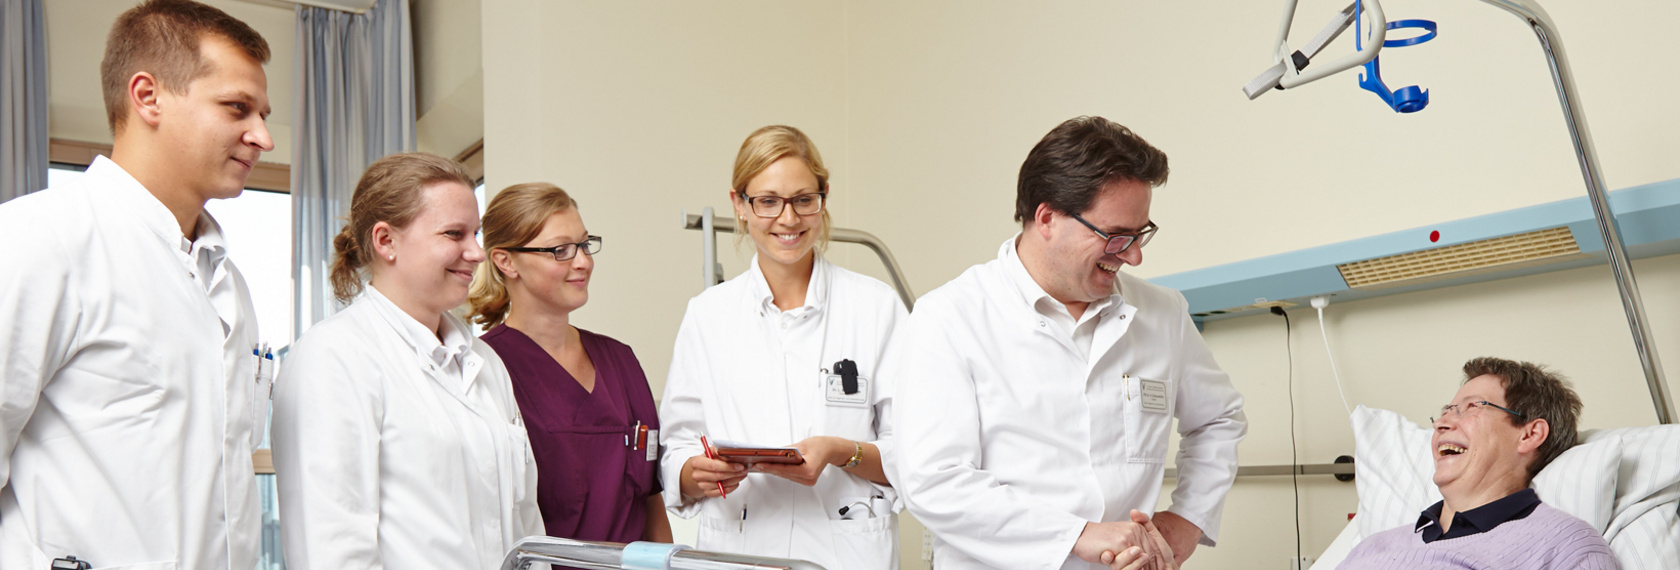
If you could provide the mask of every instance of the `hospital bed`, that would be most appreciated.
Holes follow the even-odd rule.
[[[1580,444],[1560,456],[1535,478],[1534,487],[1545,503],[1578,517],[1602,532],[1623,568],[1680,568],[1680,427],[1641,299],[1605,191],[1596,153],[1557,28],[1536,0],[1481,0],[1516,16],[1535,32],[1547,60],[1634,341],[1661,426],[1582,431]],[[1421,511],[1442,498],[1432,481],[1434,467],[1430,451],[1430,430],[1395,413],[1361,406],[1350,416],[1355,436],[1355,469],[1359,500],[1358,513],[1312,568],[1335,568],[1360,540],[1389,528],[1414,525]],[[1305,71],[1307,60],[1358,17],[1358,5],[1344,10],[1302,51],[1290,51],[1285,43],[1297,2],[1288,0],[1277,42],[1277,65],[1244,88],[1251,99],[1273,90],[1295,87],[1366,64],[1361,86],[1376,72],[1374,61],[1383,45],[1407,45],[1428,39],[1385,41],[1384,30],[1417,25],[1384,21],[1379,0],[1362,1],[1371,16],[1370,35],[1359,52]],[[1419,104],[1396,112],[1420,111],[1427,97]]]
[[[536,564],[543,564],[597,570],[824,570],[821,566],[805,561],[691,550],[679,545],[643,542],[624,544],[608,542],[591,542],[544,536],[533,536],[520,540],[505,558],[500,570],[526,570]]]
[[[1536,476],[1533,485],[1544,503],[1580,518],[1602,532],[1624,569],[1680,569],[1680,425],[1672,425],[1582,431],[1580,443],[1557,458]],[[1384,530],[1415,524],[1420,512],[1442,498],[1432,480],[1434,466],[1430,451],[1430,429],[1393,412],[1359,406],[1351,416],[1356,445],[1355,468],[1359,502],[1357,514],[1311,568],[1315,570],[1334,569],[1362,539]]]

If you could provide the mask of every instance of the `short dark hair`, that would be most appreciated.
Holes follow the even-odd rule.
[[[1583,403],[1562,376],[1539,365],[1490,357],[1480,357],[1468,361],[1464,366],[1465,382],[1484,375],[1490,375],[1500,379],[1505,391],[1506,407],[1524,415],[1521,419],[1504,413],[1514,425],[1520,426],[1535,419],[1545,419],[1549,426],[1549,435],[1537,450],[1536,456],[1528,469],[1528,479],[1532,479],[1545,466],[1576,444],[1578,435],[1577,424]]]
[[[1131,180],[1158,186],[1166,182],[1169,172],[1167,156],[1124,126],[1099,116],[1081,116],[1061,123],[1036,144],[1023,163],[1019,174],[1015,220],[1021,222],[1031,219],[1041,203],[1065,214],[1077,214],[1086,210],[1104,186],[1115,181]]]
[[[128,106],[127,88],[129,79],[135,74],[144,71],[152,73],[161,87],[175,93],[184,93],[191,81],[211,71],[201,56],[200,43],[205,35],[212,34],[229,40],[258,62],[266,64],[270,57],[270,49],[265,39],[247,24],[216,8],[189,0],[148,0],[120,15],[110,30],[100,70],[104,102],[113,133],[121,133]]]

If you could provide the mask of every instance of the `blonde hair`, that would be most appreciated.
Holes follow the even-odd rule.
[[[793,157],[803,160],[818,182],[818,191],[827,195],[829,174],[815,145],[803,132],[794,127],[782,125],[770,125],[758,129],[748,136],[741,146],[734,164],[732,187],[736,200],[744,200],[748,184],[772,164],[784,158]],[[820,252],[825,252],[829,241],[831,222],[825,198],[816,248]],[[745,220],[738,218],[741,226],[737,233],[737,245],[746,233]]]
[[[488,203],[482,221],[483,248],[487,251],[500,248],[518,247],[535,239],[540,235],[547,221],[553,214],[577,208],[577,202],[562,189],[552,184],[538,182],[513,185],[497,193]],[[485,260],[475,269],[468,300],[471,307],[467,317],[487,330],[503,322],[507,316],[510,300],[505,277],[488,254]]]
[[[435,183],[456,182],[471,188],[474,183],[460,165],[453,160],[426,153],[402,153],[385,156],[370,165],[357,183],[344,226],[333,241],[335,256],[330,275],[335,297],[342,302],[350,302],[363,288],[361,269],[372,261],[371,232],[376,223],[383,221],[398,229],[406,227],[420,213],[424,188]]]

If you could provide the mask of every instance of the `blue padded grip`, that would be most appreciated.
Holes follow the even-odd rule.
[[[626,570],[668,570],[671,558],[676,552],[690,548],[685,545],[637,541],[625,545],[622,552],[621,561],[621,567]]]

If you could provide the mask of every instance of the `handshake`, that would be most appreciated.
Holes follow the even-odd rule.
[[[1104,564],[1115,570],[1178,570],[1180,559],[1176,559],[1167,537],[1150,517],[1137,510],[1131,510],[1130,520],[1104,523],[1087,523],[1073,549],[1074,554],[1087,562]],[[1193,525],[1171,513],[1157,513],[1161,521],[1172,519],[1194,530]],[[1193,540],[1185,553],[1185,558],[1194,547]],[[1175,523],[1167,523],[1172,530],[1179,528]]]

